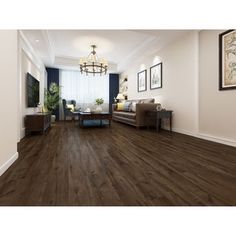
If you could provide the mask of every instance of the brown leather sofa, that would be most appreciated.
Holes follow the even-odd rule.
[[[157,108],[158,103],[154,103],[154,99],[150,98],[152,99],[141,99],[131,100],[127,100],[127,102],[136,102],[136,111],[118,111],[117,109],[117,105],[115,104],[113,104],[112,109],[112,119],[115,121],[117,121],[128,124],[138,127],[142,127],[147,125],[145,121],[145,115],[146,111],[153,110]]]

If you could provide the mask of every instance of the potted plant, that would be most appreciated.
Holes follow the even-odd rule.
[[[51,111],[51,121],[54,122],[55,122],[56,116],[55,117],[55,112],[59,105],[60,97],[60,86],[59,86],[55,83],[51,83],[49,87],[49,89],[45,89],[45,95],[44,104],[46,108],[50,113]]]
[[[97,112],[102,112],[102,106],[101,106],[104,102],[105,101],[101,98],[97,98],[95,101],[97,106],[96,111]]]

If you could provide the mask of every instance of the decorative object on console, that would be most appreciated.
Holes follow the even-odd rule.
[[[137,74],[137,84],[138,92],[146,91],[147,89],[147,70],[144,70],[138,73]]]
[[[42,107],[42,113],[47,113],[48,111],[47,107],[44,105]]]
[[[84,111],[84,113],[91,113],[91,109],[90,108],[86,108]]]
[[[41,104],[42,103],[38,103],[37,108],[37,112],[43,113],[41,112],[43,112],[43,108]]]
[[[105,101],[101,98],[97,98],[95,101],[97,106],[95,112],[100,113],[98,112],[102,112],[102,106],[101,106],[104,102]]]
[[[104,59],[99,59],[95,51],[96,45],[91,45],[92,49],[92,50],[88,56],[88,57],[81,58],[79,62],[81,74],[83,74],[83,71],[86,75],[91,74],[93,74],[95,77],[95,74],[99,74],[101,75],[106,74],[108,68],[108,64],[106,60]]]
[[[48,110],[51,114],[52,122],[54,122],[56,118],[55,114],[54,113],[59,105],[60,97],[60,86],[59,86],[55,83],[51,83],[48,90],[46,88],[45,91],[45,98],[44,103]]]
[[[162,63],[160,63],[155,65],[151,67],[150,68],[150,88],[151,90],[155,89],[162,88]]]
[[[236,89],[236,30],[229,30],[224,32],[219,35],[219,90],[223,90]]]

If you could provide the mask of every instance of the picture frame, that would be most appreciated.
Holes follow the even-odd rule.
[[[147,90],[147,70],[144,70],[137,73],[137,88],[138,92],[142,92]]]
[[[150,90],[152,90],[162,88],[162,63],[159,63],[155,65],[151,67],[150,68]]]
[[[236,30],[231,29],[219,34],[219,90],[227,90],[236,89]]]

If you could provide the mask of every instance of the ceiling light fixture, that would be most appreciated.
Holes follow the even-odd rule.
[[[91,74],[96,75],[94,74],[98,74],[102,75],[107,73],[108,65],[107,61],[104,59],[99,59],[95,51],[96,45],[91,45],[92,49],[92,50],[88,56],[89,57],[84,57],[80,59],[79,63],[81,74],[85,73],[86,75]]]

